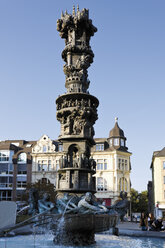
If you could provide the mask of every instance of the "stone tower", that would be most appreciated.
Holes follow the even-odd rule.
[[[93,26],[92,21],[89,17],[89,12],[87,9],[79,10],[78,6],[76,12],[74,6],[72,15],[66,12],[61,14],[61,19],[57,19],[57,30],[59,31],[61,38],[65,38],[65,47],[62,53],[62,57],[65,62],[63,69],[66,78],[65,85],[67,92],[56,99],[57,109],[57,119],[61,124],[61,133],[58,140],[63,144],[63,154],[60,160],[60,168],[58,171],[57,183],[56,188],[59,193],[65,192],[81,194],[88,191],[95,193],[95,177],[92,176],[95,174],[95,162],[90,156],[91,147],[95,144],[93,138],[94,134],[94,130],[93,126],[98,117],[97,114],[97,109],[99,102],[97,98],[89,94],[88,87],[89,89],[89,83],[87,69],[93,61],[94,54],[90,46],[90,38],[97,30],[97,28]]]

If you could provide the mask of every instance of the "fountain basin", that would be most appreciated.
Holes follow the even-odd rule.
[[[117,215],[99,214],[68,214],[63,217],[64,224],[63,222],[63,229],[67,231],[78,231],[80,230],[93,231],[96,233],[106,231],[113,227],[115,227],[117,223],[118,217]],[[58,226],[59,223],[63,215],[55,216],[52,215],[52,221],[51,229],[55,231],[57,230]],[[51,215],[46,215],[50,217]]]
[[[117,223],[118,217],[117,215],[99,214],[68,214],[64,216],[52,216],[52,220],[51,224],[50,229],[53,230],[54,236],[54,242],[55,244],[66,245],[76,245],[80,246],[85,245],[90,245],[95,243],[95,233],[103,232],[108,230],[111,228],[115,227]]]

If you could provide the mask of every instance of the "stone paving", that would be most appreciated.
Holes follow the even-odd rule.
[[[153,231],[142,231],[140,227],[139,228],[139,223],[129,222],[122,222],[124,223],[119,223],[117,227],[119,228],[119,236],[126,236],[143,237],[148,237],[161,238],[165,238],[165,231],[159,231],[161,232]]]

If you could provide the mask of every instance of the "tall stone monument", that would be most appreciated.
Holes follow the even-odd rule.
[[[90,156],[91,147],[95,144],[93,138],[94,134],[94,130],[93,126],[98,117],[97,114],[97,108],[99,104],[98,99],[90,94],[88,90],[90,81],[88,79],[88,72],[87,70],[93,61],[94,54],[90,46],[90,39],[98,29],[92,24],[92,20],[89,17],[89,12],[87,9],[79,10],[78,6],[76,12],[74,6],[72,15],[66,12],[61,14],[61,19],[57,19],[57,29],[62,39],[65,39],[65,47],[62,53],[62,57],[65,62],[63,69],[66,79],[65,81],[66,93],[60,96],[56,99],[57,109],[57,119],[61,124],[61,133],[58,139],[63,145],[63,154],[60,160],[60,168],[58,171],[58,175],[56,188],[59,194],[64,192],[81,194],[88,191],[94,193],[95,191],[95,177],[92,176],[95,174],[95,162]]]

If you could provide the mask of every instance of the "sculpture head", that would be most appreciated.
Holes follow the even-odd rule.
[[[87,202],[91,202],[92,198],[92,193],[91,192],[87,192],[85,195],[85,199]]]

